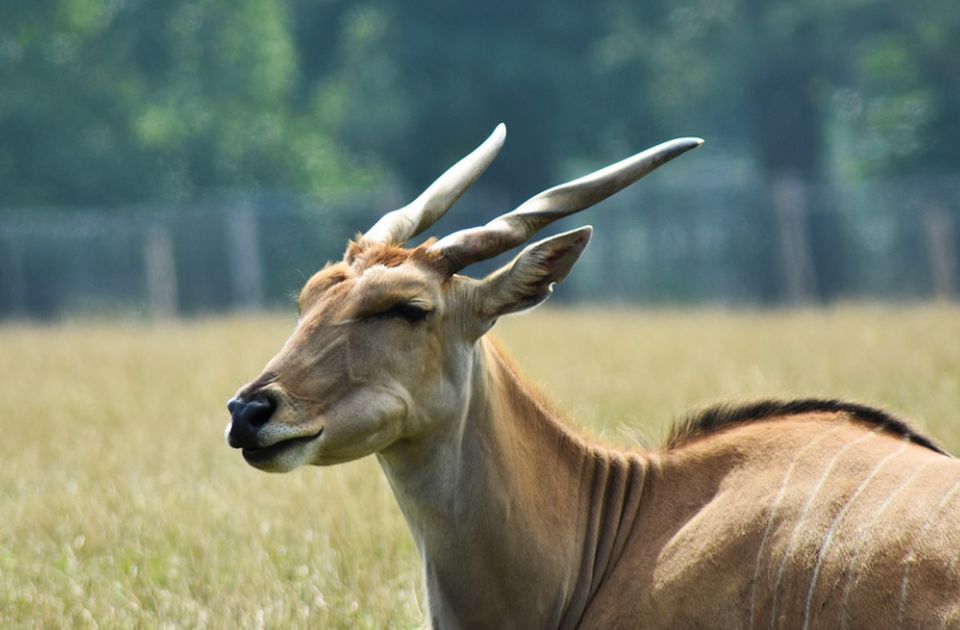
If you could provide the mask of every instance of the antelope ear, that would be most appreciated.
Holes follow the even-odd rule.
[[[545,301],[552,293],[554,284],[564,280],[588,244],[593,227],[587,226],[542,240],[527,247],[516,256],[512,262],[494,272],[482,280],[478,289],[479,313],[482,319],[491,321],[502,315],[530,309]]]

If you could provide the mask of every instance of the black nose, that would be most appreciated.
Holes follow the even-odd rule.
[[[256,446],[256,434],[259,428],[268,422],[275,411],[277,406],[273,399],[264,395],[258,395],[250,399],[245,399],[238,397],[231,399],[227,405],[232,420],[228,438],[229,444],[234,447]]]

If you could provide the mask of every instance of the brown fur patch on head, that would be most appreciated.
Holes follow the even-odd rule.
[[[324,292],[347,279],[351,273],[349,266],[341,262],[333,264],[328,264],[323,269],[312,276],[307,282],[299,294],[298,305],[301,313],[305,312],[319,297]]]
[[[298,300],[300,312],[306,312],[313,303],[326,291],[350,278],[358,275],[368,268],[378,265],[389,267],[397,267],[408,262],[419,264],[441,273],[447,270],[448,266],[441,253],[428,249],[437,239],[431,238],[416,248],[408,249],[394,245],[366,242],[359,235],[356,239],[349,242],[343,261],[329,264],[309,279],[301,291]]]
[[[407,262],[419,263],[439,271],[445,270],[447,266],[440,252],[428,249],[437,239],[431,238],[414,249],[407,249],[397,245],[369,242],[359,237],[349,242],[344,261],[358,272],[375,265],[382,265],[388,267],[396,267]]]

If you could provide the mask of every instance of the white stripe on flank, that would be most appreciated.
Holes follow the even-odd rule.
[[[854,540],[860,540],[865,532],[867,532],[892,503],[892,499],[912,484],[921,474],[926,467],[935,460],[928,460],[915,470],[913,474],[909,477],[889,495],[870,518],[860,523],[859,527],[853,537]],[[841,630],[847,630],[849,626],[847,615],[847,602],[853,587],[857,580],[858,572],[856,566],[863,548],[862,544],[854,548],[854,554],[848,564],[851,568],[848,579],[845,585],[841,603]]]
[[[875,437],[877,432],[883,428],[878,427],[869,433],[849,442],[833,456],[820,478],[814,487],[803,508],[791,535],[778,567],[776,582],[773,587],[773,599],[771,607],[771,628],[776,626],[779,587],[788,561],[796,543],[804,521],[808,515],[813,503],[833,469],[842,454],[855,445]]]
[[[904,451],[909,443],[909,437],[905,437],[900,447],[883,458],[862,481],[835,518],[822,543],[812,576],[806,599],[802,629],[808,630],[812,599],[823,562],[834,535],[842,520],[852,505],[886,463]]]
[[[914,542],[907,554],[905,561],[906,565],[901,585],[900,598],[898,606],[898,627],[903,627],[903,623],[905,614],[905,607],[909,583],[910,572],[915,560],[915,554],[918,543],[929,528],[936,521],[943,509],[960,488],[960,480],[951,487],[951,488],[942,498],[934,512],[918,532],[914,538]]]
[[[955,573],[957,566],[960,561],[960,549],[955,554],[950,564],[947,574],[952,575]]]
[[[780,505],[784,497],[787,487],[797,463],[805,453],[832,434],[844,428],[847,425],[839,425],[823,433],[798,451],[787,470],[780,486],[779,491],[771,509],[767,524],[759,547],[755,567],[755,571],[751,585],[750,624],[751,630],[754,628],[754,624],[756,601],[756,591],[761,569],[761,561]]]

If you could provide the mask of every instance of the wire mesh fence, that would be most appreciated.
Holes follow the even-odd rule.
[[[767,184],[748,182],[685,186],[670,182],[630,189],[593,210],[559,223],[551,232],[591,222],[596,227],[593,243],[557,298],[563,301],[621,302],[648,305],[711,303],[749,306],[831,302],[846,299],[901,300],[956,299],[960,294],[960,176],[842,186],[814,184],[786,178]],[[123,208],[97,211],[9,210],[0,213],[0,318],[49,319],[76,313],[124,313],[161,317],[249,309],[274,308],[288,303],[307,277],[328,260],[339,258],[348,238],[367,227],[387,206],[368,200],[325,206],[295,196],[242,196],[188,207]],[[483,222],[506,209],[502,200],[477,190],[437,225],[437,234]]]

